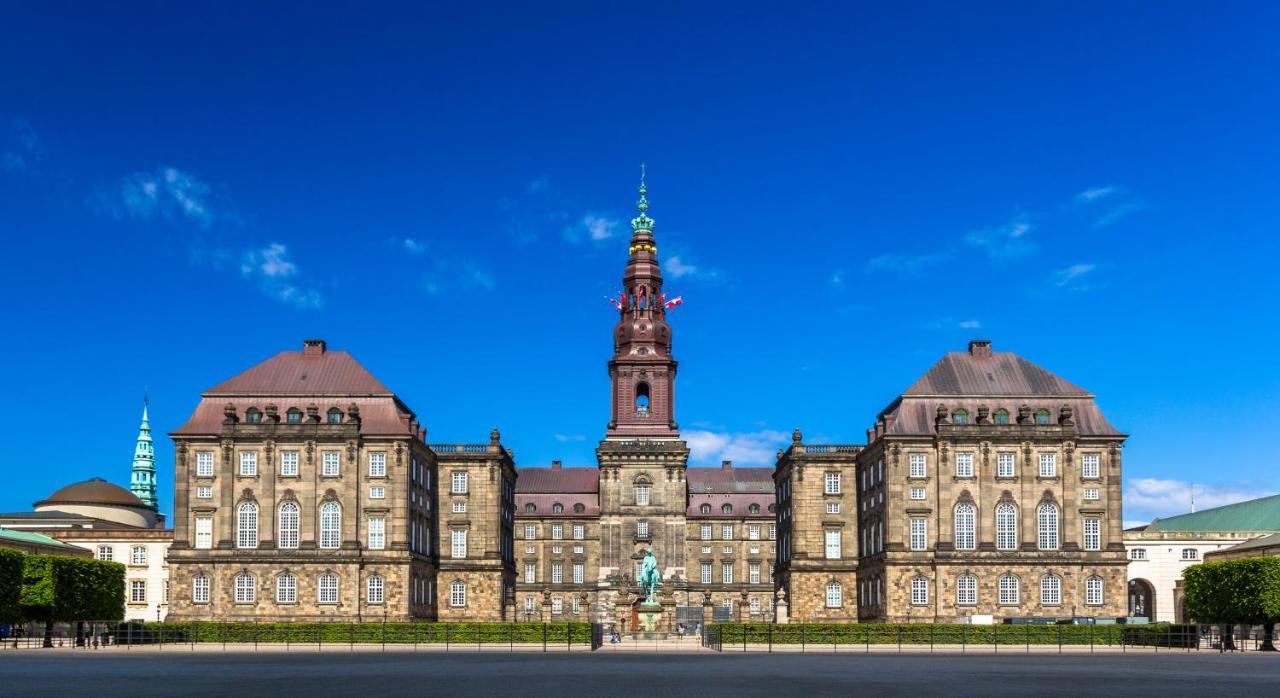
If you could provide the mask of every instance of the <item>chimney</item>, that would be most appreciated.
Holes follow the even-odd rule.
[[[326,353],[326,342],[322,339],[306,339],[303,343],[303,356],[317,356]]]
[[[970,341],[968,346],[970,354],[977,358],[990,358],[992,354],[991,340],[987,339],[975,339]]]
[[[732,461],[727,459],[722,460],[722,470],[728,470],[732,468]]]
[[[552,460],[551,463],[551,470],[560,470],[562,466],[562,462],[559,460]]]

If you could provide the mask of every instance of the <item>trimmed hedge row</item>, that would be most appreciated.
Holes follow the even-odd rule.
[[[25,555],[20,592],[20,614],[24,619],[50,622],[59,621],[75,621],[84,619],[121,620],[124,615],[125,566],[118,563],[49,555]]]
[[[23,579],[24,555],[19,551],[7,549],[0,549],[0,623],[13,623],[21,620],[22,616],[20,607],[21,589]]]
[[[590,643],[592,638],[591,626],[587,623],[452,623],[375,622],[355,623],[342,622],[312,623],[299,622],[272,623],[199,621],[134,624],[120,628],[120,641],[157,642],[162,638],[166,642],[226,643],[357,644],[443,644],[447,643],[470,644],[541,643],[545,640],[549,644]]]
[[[745,644],[904,644],[1049,645],[1065,644],[1078,645],[1107,645],[1155,643],[1168,636],[1170,626],[1074,625],[972,625],[950,624],[794,624],[782,625],[725,623],[712,626],[720,632],[720,640],[724,645]]]

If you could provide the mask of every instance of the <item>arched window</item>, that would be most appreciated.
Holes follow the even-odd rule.
[[[246,572],[242,572],[235,577],[234,582],[234,597],[236,603],[241,604],[256,603],[256,588],[254,576]]]
[[[994,422],[998,425],[1005,425],[1009,424],[1010,414],[1007,409],[1001,408],[994,413]]]
[[[278,576],[276,580],[276,603],[297,603],[297,579],[293,574],[286,572]]]
[[[585,512],[585,505],[581,503],[575,503],[573,506],[573,511],[576,513],[581,513]]]
[[[826,584],[826,608],[841,608],[843,601],[842,584],[833,581]]]
[[[1044,503],[1038,509],[1038,547],[1042,550],[1057,550],[1059,545],[1058,510],[1055,504],[1049,503]]]
[[[366,597],[367,603],[374,604],[383,604],[385,587],[383,578],[380,575],[374,574],[368,577],[366,581]]]
[[[262,414],[258,409],[250,407],[245,411],[245,421],[250,424],[257,424],[261,422]]]
[[[968,412],[964,409],[958,409],[952,412],[952,418],[953,424],[960,425],[968,423]]]
[[[975,538],[975,507],[968,503],[960,503],[955,510],[955,547],[959,550],[971,550],[976,547]]]
[[[318,579],[317,588],[317,602],[323,604],[334,604],[338,602],[338,578],[335,574],[326,572],[321,574]]]
[[[1017,512],[1013,504],[1004,502],[997,505],[995,512],[996,522],[996,546],[998,550],[1017,550]]]
[[[340,508],[337,502],[329,501],[320,506],[320,535],[319,548],[336,549],[340,544],[340,527],[341,519]]]
[[[1000,605],[1018,605],[1020,594],[1020,583],[1018,577],[1012,574],[1005,574],[1000,577],[998,581],[999,595],[999,601]]]
[[[338,408],[334,407],[327,411],[327,421],[331,424],[338,424],[342,422],[342,411]]]
[[[450,586],[450,606],[455,608],[466,607],[467,593],[466,584],[462,581],[453,581]]]
[[[700,513],[705,514],[710,514],[712,510],[711,504],[703,503],[699,509]]]
[[[1041,605],[1047,605],[1056,606],[1061,604],[1061,579],[1055,575],[1051,574],[1046,574],[1041,579]]]
[[[771,504],[767,506],[767,511],[771,513],[775,513],[776,511],[776,506],[775,504]]]
[[[237,548],[256,548],[258,544],[258,508],[255,502],[247,501],[240,504],[237,510]]]
[[[286,419],[287,423],[294,424],[301,423],[302,419],[302,411],[295,407],[288,410],[286,414]]]
[[[536,512],[536,505],[532,503],[527,503],[525,506],[525,512],[531,514]]]
[[[929,602],[929,583],[927,578],[921,577],[916,577],[911,580],[911,601],[912,605],[927,605]]]
[[[958,605],[977,605],[977,577],[966,573],[965,575],[958,576],[956,588],[956,601]]]
[[[210,599],[210,581],[209,577],[203,574],[197,574],[192,581],[192,599],[193,603],[208,603]]]
[[[1104,586],[1102,578],[1098,576],[1091,576],[1086,579],[1086,594],[1085,603],[1088,605],[1102,605],[1103,601],[1103,590]]]
[[[559,502],[553,504],[552,513],[559,514],[563,513],[563,505]]]
[[[1046,425],[1050,424],[1050,411],[1043,409],[1035,411],[1034,416],[1035,424],[1040,425]]]
[[[733,508],[731,504],[725,503],[727,504],[722,505],[721,510],[722,508],[722,513],[727,514],[732,514]]]
[[[135,565],[143,565],[147,564],[147,547],[140,545],[131,546],[131,551],[130,564]]]
[[[760,508],[759,504],[752,503],[749,507],[749,513],[753,514],[757,514],[760,512]]]
[[[298,505],[293,502],[286,502],[280,506],[278,517],[278,531],[277,542],[279,548],[297,548],[299,544],[300,511]]]
[[[645,417],[649,416],[650,402],[650,390],[647,383],[641,382],[636,385],[635,392],[635,416],[640,417]]]

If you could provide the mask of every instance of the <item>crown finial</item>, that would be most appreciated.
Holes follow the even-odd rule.
[[[649,203],[647,199],[646,172],[646,165],[642,162],[640,183],[638,190],[640,197],[636,205],[639,215],[631,221],[633,232],[644,231],[652,232],[654,224],[654,220],[647,216],[647,211],[649,207]]]

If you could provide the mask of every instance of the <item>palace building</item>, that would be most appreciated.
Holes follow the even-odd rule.
[[[495,427],[485,443],[429,444],[416,414],[351,356],[310,339],[300,351],[284,352],[207,391],[189,421],[172,434],[176,447],[174,540],[169,557],[174,585],[170,614],[182,618],[293,619],[587,620],[636,629],[640,562],[650,549],[660,564],[663,630],[720,620],[777,621],[951,621],[968,617],[1120,616],[1125,612],[1125,556],[1121,538],[1120,449],[1126,437],[1105,421],[1091,394],[1013,354],[993,352],[989,342],[974,341],[967,352],[949,353],[880,414],[865,444],[807,444],[798,428],[772,468],[692,467],[676,418],[676,362],[663,280],[643,177],[612,332],[609,417],[592,466],[518,467]]]

